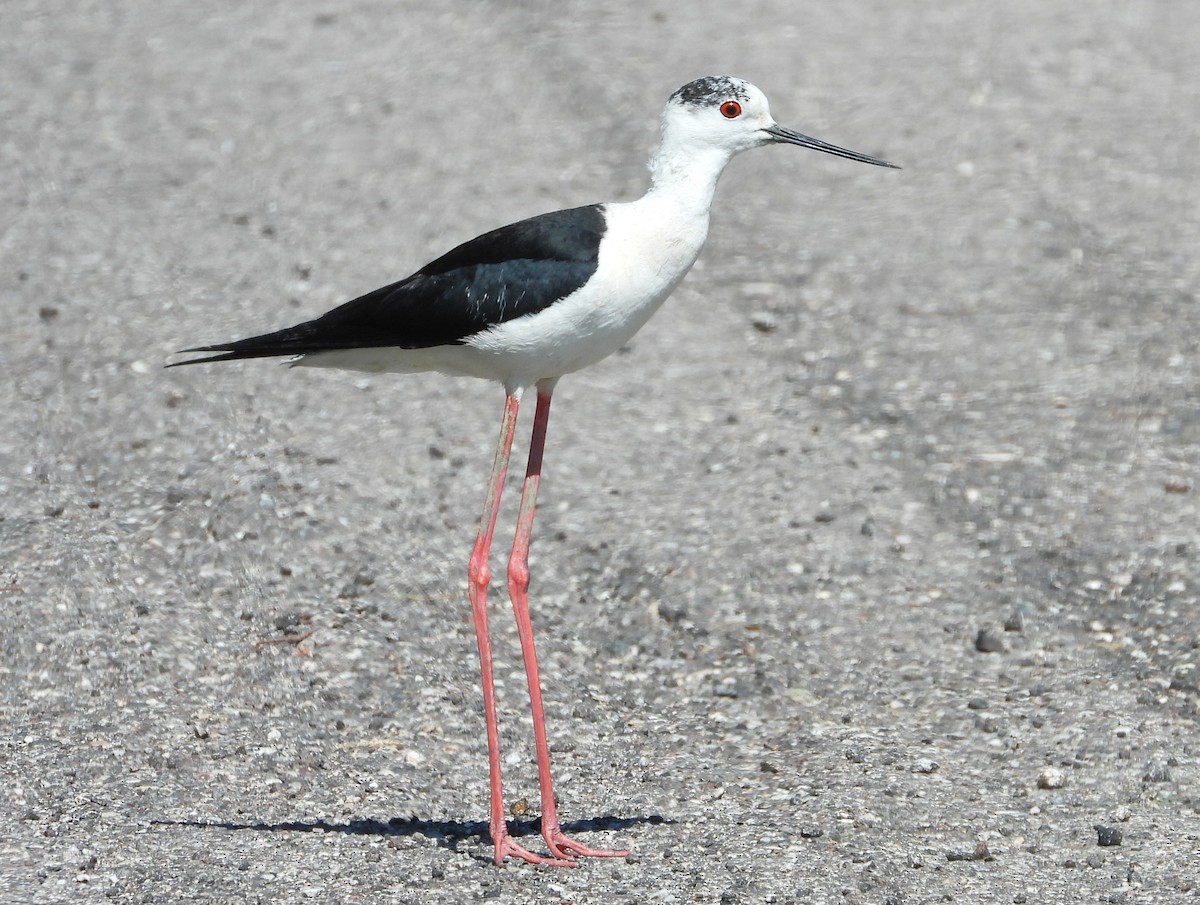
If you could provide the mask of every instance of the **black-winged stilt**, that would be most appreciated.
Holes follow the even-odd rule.
[[[294,365],[405,373],[432,370],[499,381],[506,393],[501,430],[480,524],[468,568],[468,588],[480,658],[490,774],[490,829],[497,865],[510,854],[532,863],[571,867],[578,856],[623,856],[628,852],[593,849],[563,834],[555,805],[534,643],[527,600],[529,548],[552,391],[559,377],[597,362],[620,348],[654,313],[695,262],[708,232],[710,206],[720,174],[736,152],[772,143],[792,144],[879,166],[895,165],[788,130],[773,121],[763,92],[745,81],[729,77],[704,77],[682,87],[670,96],[662,117],[661,142],[650,162],[651,186],[643,197],[633,202],[598,204],[544,214],[488,232],[463,244],[404,279],[347,302],[317,318],[280,331],[183,351],[220,353],[174,365],[277,356],[295,356]],[[507,575],[529,688],[541,795],[541,829],[550,857],[531,852],[513,841],[506,828],[486,600],[490,579],[489,554],[521,397],[535,387],[537,400],[528,461]]]

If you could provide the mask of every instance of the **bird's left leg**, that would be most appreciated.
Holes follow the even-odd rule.
[[[541,797],[541,832],[553,856],[557,858],[570,858],[575,856],[620,857],[627,855],[627,851],[593,849],[566,836],[560,826],[553,789],[539,675],[527,596],[529,580],[528,556],[553,385],[553,381],[538,383],[536,409],[527,470],[521,497],[512,553],[508,565],[508,586],[517,625],[530,696]]]

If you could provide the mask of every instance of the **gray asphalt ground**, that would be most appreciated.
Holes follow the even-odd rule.
[[[1200,897],[1200,731],[1197,727],[1200,257],[1200,5],[1171,2],[855,3],[291,3],[6,2],[0,36],[0,902],[352,902],[1187,902]],[[741,156],[722,179],[709,244],[691,276],[627,351],[559,385],[532,564],[551,738],[563,819],[586,843],[634,848],[637,856],[556,871],[488,862],[485,745],[464,573],[503,401],[497,386],[430,375],[385,379],[256,363],[163,371],[173,350],[288,325],[400,276],[475,233],[545,209],[640,195],[663,101],[696,75],[729,72],[762,86],[780,123],[904,165],[896,173],[782,146]],[[519,833],[531,833],[538,802],[520,659],[500,583],[494,601],[507,787]],[[499,575],[515,505],[508,501],[493,566]]]

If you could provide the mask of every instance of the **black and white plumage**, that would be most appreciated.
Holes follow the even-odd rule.
[[[470,337],[509,320],[534,315],[578,289],[595,274],[605,222],[601,204],[540,215],[487,232],[451,250],[408,277],[358,297],[310,321],[264,335],[191,350],[224,353],[180,364],[290,355],[315,356],[330,352],[388,347],[411,350],[466,343]]]
[[[775,124],[762,91],[742,80],[725,76],[697,79],[671,94],[663,114],[660,145],[650,161],[651,185],[645,196],[632,202],[597,204],[544,214],[497,229],[466,242],[402,280],[356,298],[312,320],[268,334],[184,350],[212,354],[175,365],[290,355],[295,365],[406,373],[431,370],[496,380],[505,387],[504,416],[479,531],[468,567],[468,588],[480,655],[491,790],[490,825],[496,863],[511,855],[532,863],[571,866],[579,856],[618,856],[626,852],[593,849],[563,834],[554,798],[527,594],[527,559],[551,396],[558,378],[596,362],[617,350],[648,320],[693,265],[708,233],[709,210],[720,174],[736,152],[771,143],[792,144],[887,168],[888,162],[822,142]],[[550,856],[538,855],[515,843],[506,829],[486,601],[490,579],[489,554],[521,397],[530,387],[537,390],[537,405],[508,578],[530,693],[541,796],[541,831]]]

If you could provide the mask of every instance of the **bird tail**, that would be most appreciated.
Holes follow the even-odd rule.
[[[220,353],[166,364],[169,367],[235,360],[291,356],[298,356],[327,349],[329,345],[314,341],[310,322],[269,333],[238,340],[181,350],[176,354],[207,353]]]

